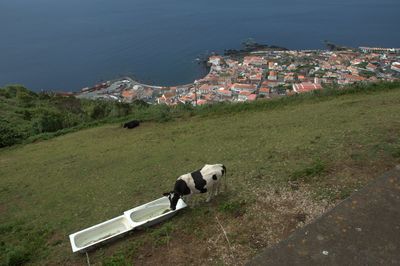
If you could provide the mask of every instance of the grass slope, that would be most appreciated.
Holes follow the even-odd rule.
[[[68,234],[119,215],[125,210],[154,199],[172,188],[174,181],[179,175],[196,169],[206,163],[224,163],[228,170],[228,190],[209,204],[201,203],[198,207],[185,210],[167,223],[133,234],[90,253],[91,262],[98,265],[163,264],[240,264],[261,249],[275,243],[320,214],[337,201],[342,199],[374,177],[400,161],[400,90],[394,90],[352,94],[279,106],[272,110],[253,110],[219,116],[199,117],[165,123],[144,123],[134,131],[125,130],[114,124],[85,130],[37,143],[0,150],[0,261],[10,265],[22,263],[35,264],[86,265],[86,257],[71,253]],[[216,215],[224,226],[232,245],[230,251],[216,219]]]

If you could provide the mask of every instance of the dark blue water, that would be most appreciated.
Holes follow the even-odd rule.
[[[321,40],[327,39],[339,44],[351,46],[373,46],[396,47],[400,46],[399,22],[400,0],[338,0],[332,1],[310,0],[202,0],[198,1],[182,0],[0,0],[0,86],[11,83],[19,83],[35,90],[45,89],[76,90],[102,80],[110,79],[127,74],[149,83],[163,85],[170,85],[187,83],[204,75],[204,70],[193,61],[197,56],[208,51],[222,51],[227,48],[239,48],[242,41],[250,37],[259,42],[278,45],[293,49],[323,48]]]

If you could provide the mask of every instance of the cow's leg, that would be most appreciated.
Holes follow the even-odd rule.
[[[215,184],[216,183],[214,183],[211,188],[211,189],[208,190],[207,198],[206,202],[208,202],[212,199],[215,189],[216,189]]]
[[[225,191],[225,193],[228,189],[227,181],[225,177],[223,180],[223,191]]]
[[[221,185],[221,184],[220,180],[216,185],[215,193],[214,196],[217,196],[219,194]]]
[[[193,197],[195,198],[192,198],[191,202],[191,206],[195,207],[197,204],[197,197]]]
[[[191,194],[187,194],[189,195],[184,195],[183,197],[183,201],[188,205],[190,205],[191,199]]]

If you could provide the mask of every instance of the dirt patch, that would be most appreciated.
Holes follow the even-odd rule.
[[[254,191],[257,199],[254,203],[246,205],[246,212],[240,216],[229,215],[211,212],[207,215],[210,222],[193,229],[193,234],[183,231],[176,230],[171,236],[170,240],[167,244],[160,246],[154,243],[148,243],[139,249],[134,259],[135,264],[142,265],[242,265],[259,251],[274,244],[287,237],[295,230],[303,226],[313,220],[332,206],[322,201],[314,202],[309,191],[305,187],[301,187],[294,192],[290,188],[278,189],[273,188],[267,189],[261,189]],[[196,235],[196,231],[207,232],[207,235]],[[219,225],[215,217],[217,215],[222,227]],[[225,230],[229,243],[224,235]]]
[[[59,232],[53,232],[48,238],[46,244],[48,246],[55,246],[59,245],[65,241],[65,235],[64,235]]]
[[[5,203],[0,203],[0,215],[4,214],[5,212],[6,214],[7,208],[7,207]]]
[[[199,239],[192,235],[188,235],[180,232],[176,232],[171,236],[171,240],[167,244],[160,246],[154,243],[148,243],[139,249],[137,253],[138,254],[134,259],[135,264],[140,265],[197,265],[209,262],[210,255],[207,243]]]

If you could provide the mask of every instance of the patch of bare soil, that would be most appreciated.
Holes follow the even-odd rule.
[[[325,202],[314,202],[311,198],[311,194],[305,187],[300,187],[296,192],[289,188],[277,189],[261,189],[253,191],[256,195],[257,200],[253,203],[247,205],[245,212],[240,215],[230,215],[218,213],[209,213],[211,223],[203,225],[196,230],[207,232],[205,236],[196,234],[195,229],[192,235],[181,231],[173,233],[168,244],[160,246],[149,244],[141,248],[137,254],[141,254],[134,258],[135,265],[242,265],[253,256],[262,249],[270,246],[289,236],[296,229],[302,227],[322,214],[331,206]],[[218,220],[214,217],[218,215]]]
[[[4,214],[5,212],[6,214],[7,208],[7,207],[5,203],[0,203],[0,215]]]

